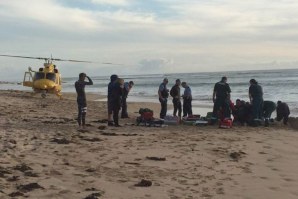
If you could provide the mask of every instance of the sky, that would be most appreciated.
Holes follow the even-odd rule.
[[[216,71],[221,71],[298,68],[298,0],[253,0],[247,1],[233,0],[92,0],[0,0],[0,54],[5,54],[40,57],[48,57],[68,59],[86,60],[96,62],[91,64],[84,63],[56,62],[63,76],[67,77],[76,76],[81,72],[85,72],[91,76],[109,75],[114,73],[119,74],[147,74],[186,73]],[[36,70],[44,63],[40,60],[32,60],[0,57],[0,80],[22,78],[23,72],[30,66]],[[117,65],[104,65],[105,61]]]

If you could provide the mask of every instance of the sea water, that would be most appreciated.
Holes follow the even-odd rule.
[[[212,111],[213,102],[212,101],[212,96],[214,84],[220,80],[222,76],[227,76],[230,87],[232,91],[231,96],[232,101],[234,102],[238,99],[249,101],[248,92],[249,85],[249,80],[253,78],[256,79],[263,88],[264,96],[264,100],[268,100],[276,102],[279,100],[286,102],[290,108],[292,116],[298,116],[298,69],[289,69],[285,70],[248,71],[222,72],[190,73],[168,74],[134,75],[127,75],[119,76],[126,81],[134,81],[135,85],[129,94],[128,102],[158,102],[158,89],[160,84],[165,76],[169,81],[168,86],[169,90],[175,83],[176,79],[187,82],[192,91],[193,99],[193,106],[196,111],[196,108],[204,109],[204,112],[208,111]],[[94,76],[90,78],[94,81],[94,86],[86,86],[86,92],[97,93],[104,96],[107,94],[107,86],[109,82],[109,76]],[[63,92],[75,92],[74,83],[78,78],[77,77],[73,78],[63,78]],[[15,89],[24,90],[22,86],[14,84],[1,84],[0,89]],[[181,95],[185,89],[181,87]],[[201,115],[206,113],[197,113]]]

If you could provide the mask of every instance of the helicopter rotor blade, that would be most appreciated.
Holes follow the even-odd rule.
[[[74,60],[71,59],[69,60],[59,59],[53,58],[50,60],[57,61],[62,61],[75,62],[88,63],[94,63],[90,61]]]
[[[21,58],[34,59],[47,60],[50,58],[36,57],[22,56],[8,55],[0,55],[0,56],[7,57],[12,57]]]
[[[87,61],[68,59],[70,60],[64,59],[54,58],[53,59],[51,54],[51,58],[38,57],[22,56],[12,55],[0,54],[0,56],[7,57],[23,58],[32,59],[36,59],[48,61],[62,61],[71,62],[88,63],[98,63],[106,65],[120,65],[124,66],[124,64],[115,63],[107,62],[99,63],[101,62],[95,62]]]
[[[124,64],[115,63],[105,62],[100,64],[111,65],[120,65],[124,66]]]

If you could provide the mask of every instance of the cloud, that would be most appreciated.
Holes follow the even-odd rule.
[[[130,4],[131,0],[92,0],[91,2],[95,4],[106,4],[116,6],[128,6]]]
[[[173,64],[173,60],[165,59],[167,58],[160,58],[156,59],[143,59],[139,62],[140,68],[139,66],[139,70],[145,72],[149,72],[147,71],[158,73],[163,71],[167,71],[165,69],[169,67]]]
[[[250,69],[257,68],[263,65],[257,63],[271,63],[275,60],[279,63],[297,61],[298,27],[298,2],[291,0],[253,0],[249,1],[229,0],[212,0],[208,1],[198,0],[162,0],[146,1],[124,0],[12,0],[8,1],[0,1],[0,24],[2,28],[0,34],[0,55],[5,53],[33,56],[48,56],[52,53],[55,58],[78,59],[102,62],[112,62],[121,63],[128,67],[120,68],[123,72],[128,73],[185,72],[227,70],[232,68],[239,63],[245,65]],[[70,76],[81,69],[106,73],[117,71],[114,67],[75,65],[69,64],[75,68],[66,75]],[[0,70],[7,64],[13,65],[14,59],[0,59]]]

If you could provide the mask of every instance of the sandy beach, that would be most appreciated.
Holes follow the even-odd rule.
[[[159,104],[149,103],[129,103],[129,113],[132,118],[119,121],[124,126],[120,128],[108,127],[101,121],[106,119],[106,102],[95,101],[99,96],[87,94],[88,104],[87,122],[88,126],[86,131],[78,131],[76,122],[77,108],[75,94],[65,94],[63,101],[52,96],[42,100],[39,95],[32,96],[30,92],[18,91],[0,91],[0,198],[73,199],[94,199],[98,198],[113,199],[124,199],[147,198],[160,199],[164,198],[177,199],[213,198],[226,199],[241,198],[246,199],[281,198],[294,199],[298,198],[298,146],[298,133],[293,126],[297,125],[297,120],[292,120],[292,126],[284,126],[279,122],[267,128],[263,127],[234,127],[230,129],[220,129],[216,126],[197,127],[184,125],[163,127],[143,127],[134,125],[139,108],[146,107],[153,109],[157,118],[159,114]]]

